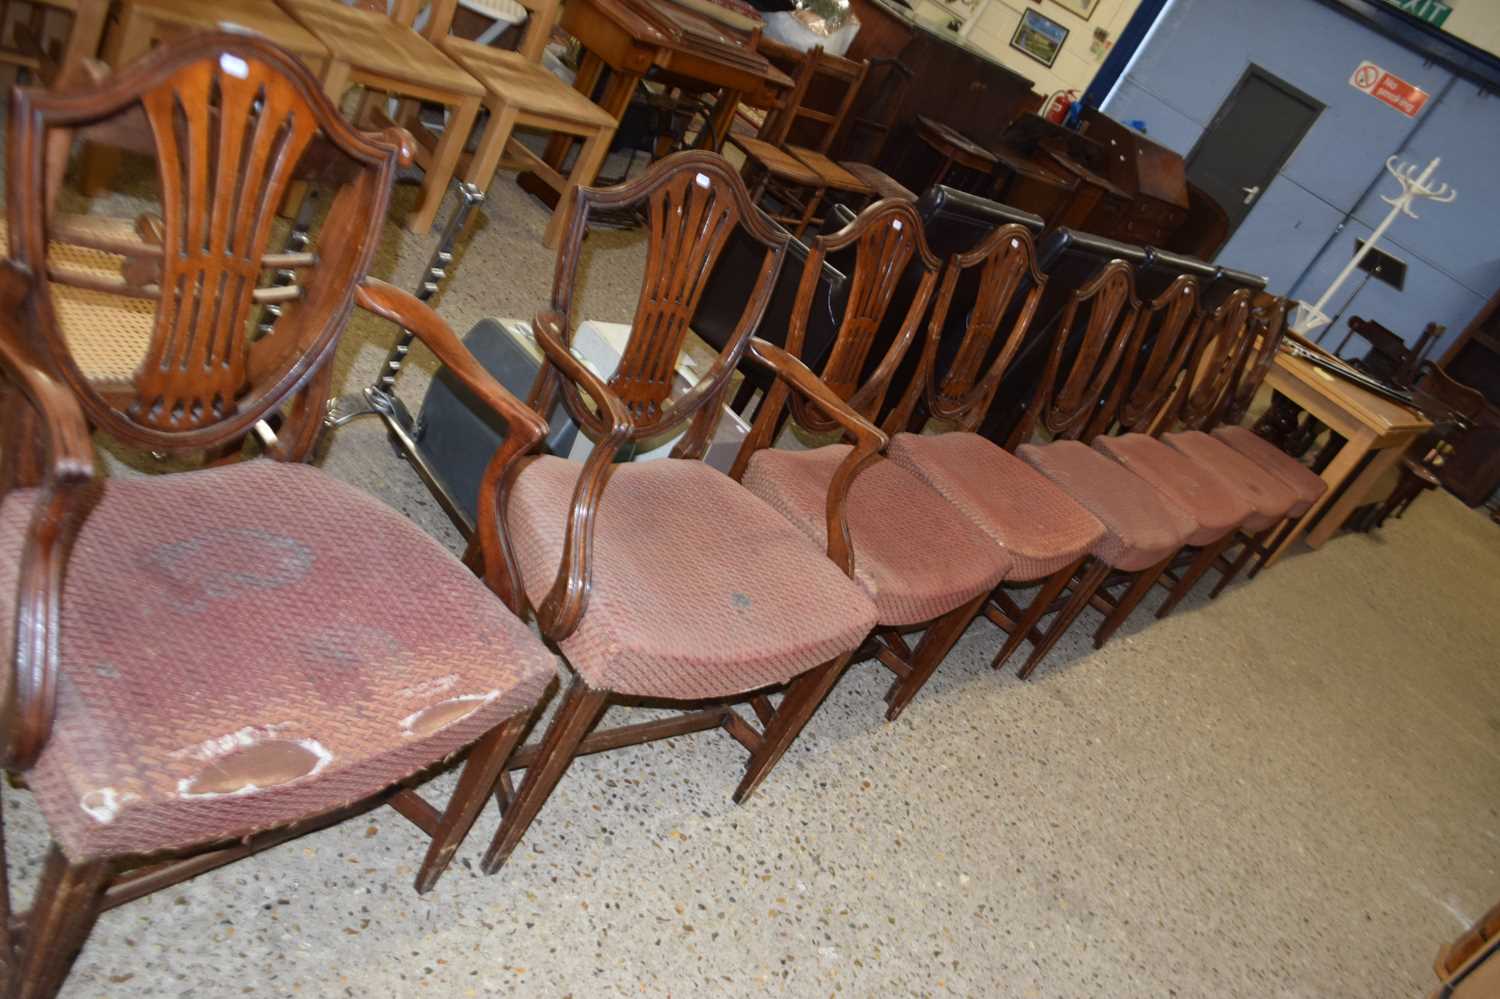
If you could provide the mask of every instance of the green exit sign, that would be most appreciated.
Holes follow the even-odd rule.
[[[1451,12],[1452,8],[1441,0],[1384,0],[1387,4],[1430,24],[1437,26],[1441,26]]]

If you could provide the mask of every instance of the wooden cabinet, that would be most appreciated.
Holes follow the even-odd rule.
[[[1500,487],[1500,292],[1496,293],[1441,359],[1440,366],[1448,376],[1476,389],[1486,397],[1488,405],[1474,428],[1456,442],[1455,451],[1443,465],[1440,476],[1446,488],[1471,506],[1480,505]]]

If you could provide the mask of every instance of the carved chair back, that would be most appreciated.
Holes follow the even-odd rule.
[[[1119,432],[1148,432],[1153,429],[1159,430],[1176,399],[1180,380],[1189,367],[1202,321],[1200,284],[1196,277],[1183,273],[1177,277],[1158,295],[1143,306],[1142,320],[1138,325],[1137,342],[1128,346],[1109,400],[1101,409],[1094,434],[1115,428]]]
[[[581,188],[558,256],[551,303],[554,320],[565,345],[573,339],[571,308],[587,225],[595,212],[636,208],[644,211],[648,245],[645,272],[628,341],[607,384],[628,412],[627,440],[668,435],[692,419],[694,424],[674,449],[673,457],[702,458],[730,380],[764,314],[790,237],[754,206],[738,174],[722,156],[702,151],[685,151],[669,157],[640,177],[613,188]],[[737,323],[708,372],[686,392],[672,400],[671,393],[677,360],[705,287],[731,235],[739,229],[763,250],[757,275]],[[550,364],[544,367],[532,396],[532,406],[547,415],[559,395],[571,418],[596,438],[613,433],[606,416],[588,408],[574,381]]]
[[[1291,311],[1288,300],[1283,297],[1265,296],[1266,301],[1253,309],[1244,351],[1244,361],[1236,370],[1235,381],[1214,418],[1213,424],[1238,424],[1245,418],[1271,367],[1288,327]]]
[[[831,353],[819,374],[824,384],[853,410],[871,421],[881,409],[895,372],[913,343],[937,281],[939,262],[927,245],[920,218],[913,204],[901,199],[883,199],[868,207],[839,232],[817,237],[812,244],[791,318],[786,350],[800,358],[811,307],[826,256],[853,248],[848,290]],[[917,285],[899,330],[874,370],[865,376],[872,350],[894,295],[909,267],[916,269]],[[833,431],[839,425],[797,397],[792,398],[793,415],[802,426],[817,432]]]
[[[205,34],[159,50],[99,85],[68,91],[16,90],[12,100],[8,187],[11,260],[35,276],[37,321],[28,325],[38,357],[72,389],[90,422],[128,444],[164,454],[197,451],[237,441],[259,421],[295,401],[275,456],[301,461],[314,444],[331,373],[329,362],[376,248],[398,162],[409,146],[397,135],[382,138],[353,131],[305,67],[267,42],[239,35]],[[55,134],[122,127],[145,133],[155,157],[160,216],[146,227],[145,242],[101,240],[92,248],[125,257],[119,279],[78,272],[48,258],[49,239],[57,236],[45,209],[46,147]],[[69,287],[108,303],[154,302],[144,354],[127,387],[104,393],[85,377],[58,322],[54,291],[67,296]],[[337,186],[314,253],[268,255],[275,217],[294,175],[313,168]],[[258,313],[266,303],[279,303],[280,315],[261,334]],[[295,284],[270,287],[276,269],[296,271]]]
[[[1211,430],[1234,393],[1240,368],[1253,360],[1252,292],[1241,287],[1228,295],[1218,308],[1204,317],[1197,345],[1175,407],[1175,421],[1185,429]]]
[[[1128,346],[1137,341],[1137,328],[1142,319],[1142,308],[1135,295],[1132,267],[1118,258],[1103,265],[1091,279],[1072,293],[1059,321],[1053,347],[1027,413],[1016,428],[1007,444],[1009,450],[1027,442],[1036,431],[1044,431],[1053,439],[1091,439],[1106,392]]]
[[[966,432],[976,430],[987,412],[1002,379],[1031,326],[1047,280],[1038,267],[1036,247],[1027,226],[1013,223],[997,227],[970,250],[952,255],[944,269],[931,317],[921,363],[901,402],[888,419],[886,427],[891,433],[908,428],[920,402],[931,417],[950,422]],[[977,271],[977,295],[967,316],[956,354],[941,375],[936,370],[939,341],[961,279],[970,271]],[[1015,317],[997,351],[994,344],[1002,322],[1009,314]],[[992,357],[988,369],[982,371],[986,357]],[[1015,309],[1017,295],[1023,295],[1019,307]]]

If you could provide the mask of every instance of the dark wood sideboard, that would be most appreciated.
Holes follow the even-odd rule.
[[[1442,466],[1440,477],[1446,489],[1471,506],[1479,506],[1500,487],[1500,292],[1497,292],[1444,355],[1438,364],[1448,376],[1481,392],[1489,403],[1476,425],[1457,442],[1454,452]]]

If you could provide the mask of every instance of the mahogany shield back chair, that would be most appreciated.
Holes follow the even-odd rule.
[[[1075,291],[1063,315],[1050,360],[1027,415],[1013,435],[1017,456],[1053,481],[1100,520],[1106,530],[1071,587],[1071,594],[1050,625],[1044,642],[1053,641],[1092,603],[1108,614],[1115,606],[1097,600],[1100,588],[1123,574],[1155,575],[1202,526],[1190,514],[1131,471],[1090,446],[1108,417],[1104,409],[1121,359],[1139,339],[1138,326],[1148,317],[1135,297],[1132,267],[1118,258],[1104,265],[1090,282]],[[1109,635],[1103,627],[1095,634],[1096,645]],[[1038,660],[1034,657],[1021,671],[1028,676]],[[1042,442],[1029,442],[1034,432],[1045,435]],[[1065,356],[1072,341],[1077,343],[1070,360]]]
[[[530,13],[518,51],[509,51],[448,34],[459,0],[439,0],[432,4],[424,32],[429,39],[485,86],[484,108],[489,114],[461,176],[481,190],[487,190],[498,167],[525,166],[558,192],[559,199],[545,233],[543,244],[554,248],[560,239],[572,194],[579,184],[592,183],[607,154],[617,123],[613,116],[543,66],[542,55],[561,10],[560,0],[525,0],[522,4]],[[513,136],[516,128],[541,130],[583,141],[566,177],[558,173]]]
[[[854,575],[879,611],[879,622],[865,647],[897,677],[886,695],[888,720],[898,717],[975,617],[981,604],[1009,570],[1009,557],[960,512],[908,470],[881,456],[864,470],[848,491],[848,542]],[[910,201],[890,198],[873,204],[840,232],[813,241],[787,343],[789,354],[800,351],[823,260],[828,252],[855,248],[848,301],[821,377],[830,390],[864,416],[878,412],[895,371],[915,340],[938,276],[938,262],[926,245],[919,217]],[[788,398],[784,383],[772,387],[731,473],[823,547],[828,541],[827,492],[852,445],[844,442],[797,450],[771,448]],[[884,352],[873,375],[864,379],[877,330],[903,274],[914,268],[921,276],[920,286],[907,307],[899,336]],[[792,413],[800,427],[818,434],[842,430],[838,422],[798,399],[792,401]],[[914,651],[903,635],[919,629],[924,632]]]
[[[1047,281],[1036,265],[1036,249],[1025,225],[1009,224],[998,227],[969,251],[953,255],[945,268],[917,376],[913,378],[889,425],[904,427],[920,401],[930,415],[955,429],[937,434],[898,432],[893,437],[887,453],[948,500],[1011,558],[1004,583],[1043,583],[1041,595],[1022,611],[999,585],[982,606],[984,614],[1010,634],[996,662],[1001,663],[1025,639],[1032,636],[1038,647],[1032,658],[1039,661],[1057,638],[1040,633],[1036,624],[1105,534],[1098,519],[1051,481],[1012,454],[976,433],[1031,325]],[[979,294],[966,318],[963,338],[948,369],[937,372],[938,340],[957,288],[977,269]]]
[[[1276,305],[1268,315],[1251,309],[1251,292],[1242,288],[1231,293],[1205,324],[1199,361],[1195,366],[1197,381],[1185,390],[1176,421],[1183,429],[1163,434],[1161,439],[1225,481],[1251,505],[1252,513],[1240,530],[1199,551],[1156,614],[1161,618],[1170,612],[1207,570],[1214,569],[1222,575],[1211,596],[1217,596],[1257,551],[1262,551],[1284,519],[1301,517],[1322,492],[1321,480],[1307,469],[1302,470],[1318,484],[1310,490],[1306,482],[1288,473],[1272,470],[1214,428],[1228,413],[1242,414],[1253,398],[1275,354],[1285,319],[1284,303]],[[1230,559],[1227,551],[1238,543],[1242,548],[1238,557]],[[1256,442],[1274,451],[1271,445],[1256,438],[1249,446],[1253,452]]]
[[[1186,538],[1183,551],[1170,560],[1129,576],[1129,585],[1113,605],[1108,601],[1109,580],[1100,589],[1101,602],[1109,612],[1095,634],[1095,647],[1103,644],[1158,582],[1176,583],[1171,566],[1192,559],[1192,552],[1220,551],[1248,521],[1256,530],[1269,524],[1255,521],[1252,505],[1229,483],[1152,435],[1168,423],[1184,394],[1190,390],[1203,324],[1199,305],[1200,283],[1193,273],[1181,273],[1147,307],[1148,322],[1140,329],[1146,343],[1126,353],[1133,365],[1121,375],[1107,417],[1119,431],[1113,435],[1097,435],[1092,442],[1096,450],[1119,462],[1192,517],[1199,528]]]
[[[717,154],[688,150],[661,160],[639,178],[612,189],[582,188],[558,258],[551,310],[537,316],[533,331],[547,361],[531,394],[534,408],[547,415],[560,403],[596,445],[582,465],[549,455],[531,459],[504,484],[508,545],[543,636],[559,648],[575,674],[514,795],[502,784],[508,805],[483,865],[491,873],[507,858],[575,756],[710,728],[723,728],[750,750],[750,763],[733,796],[741,802],[757,787],[795,738],[877,619],[874,607],[850,577],[845,506],[852,477],[884,447],[884,434],[849,410],[791,355],[751,336],[764,313],[789,237],[755,208],[737,173]],[[849,430],[857,440],[827,488],[828,555],[762,501],[702,461],[736,365],[747,355],[759,358]],[[630,336],[614,372],[602,379],[570,354],[573,294],[585,232],[595,211],[642,209],[649,241],[647,266]],[[735,229],[746,230],[764,247],[756,285],[744,304],[740,325],[700,382],[679,397],[670,397],[673,368],[707,275]],[[694,707],[679,717],[590,733],[612,698]],[[685,429],[670,458],[615,464],[616,453],[626,442],[669,438]],[[764,728],[759,732],[732,705],[747,699]],[[786,685],[775,708],[768,695]]]
[[[430,887],[478,811],[556,672],[552,656],[509,609],[448,552],[395,511],[306,464],[317,438],[339,337],[355,302],[414,331],[507,423],[512,435],[491,463],[491,482],[544,433],[546,424],[486,375],[444,323],[414,298],[367,276],[407,137],[353,132],[304,68],[271,45],[245,36],[199,35],[160,49],[100,86],[63,92],[15,91],[7,176],[12,253],[0,272],[0,364],[8,378],[3,408],[7,465],[0,498],[0,639],[6,647],[3,765],[24,773],[53,837],[32,909],[13,934],[8,900],[0,895],[10,995],[52,996],[101,911],[386,801],[433,837],[417,886]],[[129,400],[103,395],[80,370],[56,321],[42,190],[47,133],[120,117],[141,122],[156,145],[163,225],[150,338]],[[337,189],[295,297],[263,338],[252,309],[275,208],[299,162],[312,160]],[[184,458],[206,451],[223,459],[191,472],[102,478],[95,469],[91,428],[145,451]],[[441,813],[408,786],[427,769],[471,746],[456,795]],[[266,458],[232,461],[220,451],[257,426],[268,441]],[[480,546],[500,559],[494,528]]]

